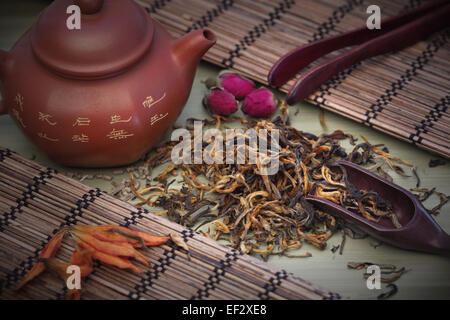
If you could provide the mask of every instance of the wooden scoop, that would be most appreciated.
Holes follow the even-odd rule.
[[[342,219],[364,231],[375,238],[395,246],[406,249],[426,252],[445,255],[450,257],[450,237],[435,221],[425,209],[420,202],[412,193],[397,185],[353,163],[343,160],[339,160],[334,163],[333,170],[343,168],[346,172],[348,182],[354,185],[357,189],[377,192],[380,197],[390,202],[395,213],[402,227],[397,229],[392,223],[390,219],[386,217],[382,217],[376,222],[368,220],[358,213],[352,212],[328,200],[314,196],[308,195],[306,199],[320,209]]]

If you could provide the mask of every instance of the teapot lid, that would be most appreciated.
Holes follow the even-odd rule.
[[[36,57],[43,63],[57,72],[74,77],[99,77],[118,72],[138,61],[145,53],[151,44],[153,36],[153,24],[144,9],[131,0],[57,0],[52,3],[40,16],[31,30],[31,46]],[[76,18],[77,12],[80,16],[78,29],[76,23]]]

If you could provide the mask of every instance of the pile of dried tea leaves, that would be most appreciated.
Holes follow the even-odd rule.
[[[396,227],[400,225],[389,203],[370,190],[358,190],[346,181],[345,174],[338,174],[330,169],[334,160],[346,159],[388,177],[382,167],[387,165],[399,174],[406,175],[404,166],[414,169],[414,165],[392,155],[381,145],[372,145],[363,137],[364,142],[356,144],[357,139],[339,130],[318,136],[295,129],[289,125],[288,108],[282,103],[281,115],[273,120],[250,120],[237,117],[226,118],[219,116],[201,121],[204,128],[215,128],[223,132],[231,122],[240,121],[242,128],[268,133],[265,137],[268,147],[272,142],[271,129],[279,129],[279,171],[272,175],[263,175],[264,160],[253,164],[245,163],[221,164],[174,164],[171,160],[171,153],[178,141],[168,141],[157,147],[147,158],[143,167],[150,175],[155,167],[168,164],[164,171],[151,180],[147,174],[136,175],[131,169],[130,178],[126,186],[122,182],[122,189],[127,188],[139,201],[136,205],[162,208],[155,214],[166,215],[170,220],[195,229],[216,240],[225,240],[233,247],[250,254],[260,254],[264,259],[271,255],[284,255],[290,257],[310,256],[309,253],[297,255],[290,254],[287,250],[299,248],[306,242],[324,250],[328,240],[343,224],[327,213],[316,209],[304,198],[307,194],[312,193],[356,211],[368,219],[375,221],[383,216],[388,216]],[[274,155],[260,155],[244,134],[246,158],[252,151],[263,159]],[[346,139],[355,147],[348,155],[339,142]],[[188,119],[186,126],[194,140],[194,119]],[[237,146],[229,152],[237,156]]]

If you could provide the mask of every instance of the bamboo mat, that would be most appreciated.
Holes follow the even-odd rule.
[[[382,19],[421,5],[425,1],[417,0],[282,0],[136,0],[176,38],[192,30],[207,27],[215,32],[218,40],[216,45],[208,52],[204,59],[220,66],[234,70],[263,84],[267,84],[267,74],[271,67],[281,56],[300,45],[358,28],[363,27],[368,16],[366,10],[369,5],[380,5]],[[450,102],[450,29],[433,34],[426,40],[400,51],[366,60],[338,74],[307,99],[311,103],[349,118],[443,156],[450,158],[450,116],[448,109]],[[292,81],[280,89],[286,93],[294,81]]]
[[[159,235],[166,235],[172,232],[178,233],[190,248],[190,257],[172,244],[140,250],[152,264],[151,269],[138,265],[145,272],[138,274],[96,263],[95,271],[82,282],[82,299],[340,299],[339,295],[319,288],[283,270],[278,270],[259,260],[222,245],[198,233],[119,200],[38,164],[6,149],[0,147],[0,299],[61,299],[65,297],[66,291],[64,284],[53,274],[46,272],[17,292],[13,290],[20,280],[32,267],[39,253],[54,234],[62,227],[77,224],[117,224]],[[74,245],[68,238],[63,243],[56,257],[68,261]]]

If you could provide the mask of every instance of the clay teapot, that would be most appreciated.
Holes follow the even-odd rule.
[[[125,165],[137,161],[157,143],[176,120],[189,96],[197,66],[204,54],[215,42],[215,35],[208,29],[194,31],[175,41],[143,8],[131,0],[56,0],[42,12],[33,26],[18,41],[10,52],[0,51],[0,80],[3,99],[0,103],[0,114],[9,113],[30,140],[53,160],[63,165],[81,167],[108,167]],[[80,12],[79,29],[68,13],[72,10]]]

